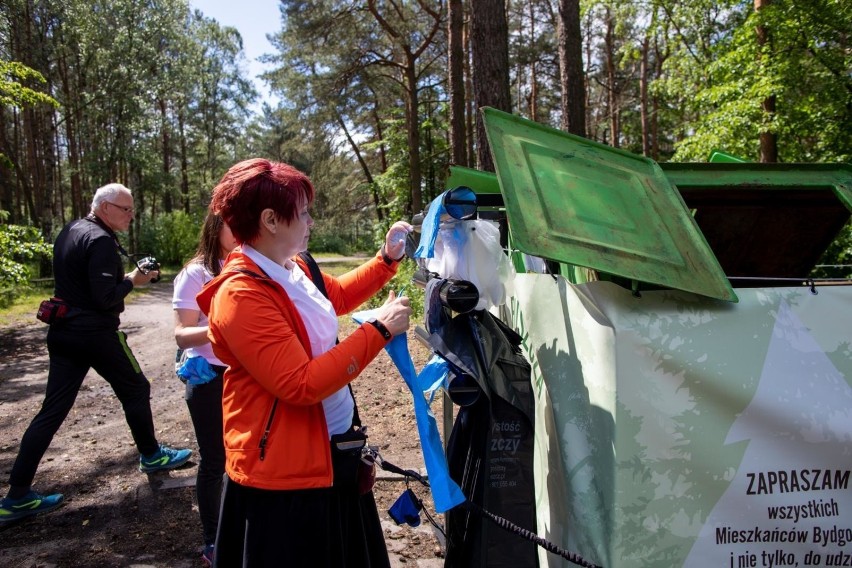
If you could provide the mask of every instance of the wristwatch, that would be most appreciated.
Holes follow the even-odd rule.
[[[384,244],[382,244],[380,251],[382,259],[385,264],[389,266],[397,262],[400,262],[405,256],[404,251],[402,255],[397,259],[393,259],[387,254],[386,249]]]
[[[392,337],[392,335],[385,325],[379,321],[375,318],[371,318],[364,322],[373,326],[377,330],[381,333],[385,340],[390,340]]]

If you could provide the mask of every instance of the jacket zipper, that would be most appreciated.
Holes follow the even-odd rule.
[[[277,397],[274,401],[265,429],[259,444],[260,453],[259,457],[260,461],[264,461],[266,452],[266,446],[272,423],[278,403]],[[236,268],[235,271],[245,274],[255,279],[274,287],[274,286],[266,273],[261,269],[264,275],[264,277],[250,270],[242,268]]]
[[[262,461],[265,459],[265,450],[269,433],[271,429],[272,422],[277,408],[278,399],[276,398],[273,404],[266,426],[265,430],[259,444],[260,452],[259,460]]]

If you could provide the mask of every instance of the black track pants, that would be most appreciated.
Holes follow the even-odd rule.
[[[10,485],[14,487],[30,487],[39,464],[53,437],[71,410],[86,374],[91,367],[109,383],[121,403],[136,446],[141,454],[150,455],[158,450],[150,404],[150,385],[126,342],[126,334],[118,330],[82,333],[52,325],[47,336],[50,364],[45,397],[40,410],[30,424],[22,438],[18,455],[10,475]]]

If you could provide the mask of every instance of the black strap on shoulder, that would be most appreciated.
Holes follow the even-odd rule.
[[[324,282],[320,269],[316,261],[308,251],[301,251],[298,256],[304,261],[308,268],[312,282],[325,297],[328,298],[328,294]]]
[[[264,278],[264,276],[262,276],[253,271],[246,269],[240,268],[236,268],[235,267],[234,272],[238,272],[253,277],[251,278],[260,279]]]
[[[298,255],[305,263],[309,271],[311,280],[320,292],[328,299],[328,295],[320,269],[316,261],[308,251],[302,251]],[[360,429],[361,425],[357,404],[350,382],[348,385],[353,401],[353,424]],[[339,339],[336,341],[339,343]]]

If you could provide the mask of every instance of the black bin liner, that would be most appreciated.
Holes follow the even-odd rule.
[[[479,506],[532,532],[536,532],[535,500],[533,470],[534,426],[531,368],[519,349],[521,337],[489,312],[480,311],[458,315],[437,330],[441,353],[458,364],[449,390],[454,400],[461,404],[448,443],[447,456],[450,474],[468,498]],[[447,547],[445,567],[525,568],[538,566],[536,545],[500,527],[480,514],[459,506],[447,512]],[[461,384],[461,396],[453,396],[453,383]]]

